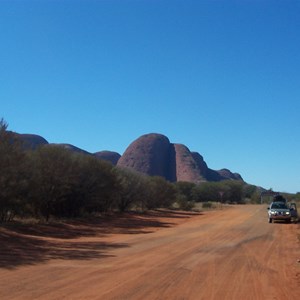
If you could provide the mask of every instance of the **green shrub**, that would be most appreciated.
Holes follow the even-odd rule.
[[[213,208],[213,203],[211,202],[203,202],[202,207],[202,208],[206,208],[210,209]]]

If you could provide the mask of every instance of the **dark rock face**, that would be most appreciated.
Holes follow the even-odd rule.
[[[209,168],[208,167],[207,176],[207,181],[219,181],[227,179],[223,177],[218,173],[218,171],[213,170]]]
[[[114,165],[115,166],[117,165],[119,158],[120,160],[121,155],[119,153],[111,151],[102,151],[94,153],[94,157],[95,156],[100,159],[108,161]]]
[[[130,168],[136,171],[153,176],[160,176],[165,177],[169,179],[169,164],[168,164],[170,157],[171,146],[168,138],[160,134],[156,134],[147,134],[142,136],[133,142],[132,142],[118,161],[117,166]]]
[[[42,137],[38,135],[32,134],[16,134],[24,143],[24,148],[27,149],[35,149],[40,146],[49,144],[48,143],[48,141]]]
[[[196,183],[199,183],[207,181],[219,181],[227,179],[238,180],[242,180],[241,176],[237,173],[233,173],[226,169],[224,169],[217,171],[209,169],[203,158],[199,153],[190,151],[185,145],[179,144],[171,144],[168,138],[164,135],[151,133],[151,134],[143,135],[132,143],[126,150],[118,161],[117,166],[122,167],[130,168],[136,171],[152,176],[161,176],[168,180],[173,182],[178,181],[184,181]]]
[[[236,180],[244,181],[243,177],[238,173],[234,172],[236,173],[232,173],[234,177],[232,178]]]
[[[199,154],[195,153],[191,153],[189,149],[185,146],[180,144],[174,144],[176,155],[176,175],[177,181],[184,181],[198,183],[206,181],[205,175],[206,171],[204,164],[206,165],[203,160]]]
[[[240,174],[236,173],[232,173],[230,170],[226,169],[222,169],[218,171],[217,171],[223,178],[228,179],[239,180],[243,181],[243,180]]]
[[[203,178],[207,179],[208,173],[209,170],[207,165],[203,158],[199,153],[195,152],[191,152],[194,159],[198,166],[200,172]]]

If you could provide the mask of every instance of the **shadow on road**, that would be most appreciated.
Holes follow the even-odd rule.
[[[58,242],[54,240],[48,240],[27,236],[23,236],[10,233],[6,233],[0,232],[0,268],[12,269],[22,265],[32,265],[45,262],[51,259],[83,260],[87,260],[95,258],[107,257],[112,256],[107,253],[109,249],[127,247],[127,244],[122,244],[99,242],[79,242],[67,240],[65,241],[59,240]]]
[[[127,212],[102,216],[97,218],[70,220],[63,222],[53,222],[46,224],[26,224],[19,222],[15,222],[4,225],[0,227],[0,268],[15,268],[22,265],[33,265],[53,259],[80,260],[87,260],[97,258],[113,256],[109,254],[110,250],[123,247],[129,247],[128,244],[116,243],[109,243],[97,240],[83,241],[79,238],[96,237],[104,237],[111,234],[140,234],[151,233],[156,228],[165,228],[173,226],[175,223],[169,221],[176,219],[189,218],[200,213],[161,210],[157,210],[144,213]]]

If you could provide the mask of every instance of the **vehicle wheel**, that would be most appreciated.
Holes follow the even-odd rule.
[[[272,218],[269,218],[269,223],[272,223]]]

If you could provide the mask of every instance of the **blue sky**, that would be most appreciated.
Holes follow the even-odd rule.
[[[227,168],[242,175],[245,181],[278,191],[300,192],[300,141],[299,137],[300,83],[300,1],[213,0],[209,1],[175,0],[120,0],[98,1],[54,0],[50,1],[0,0],[0,92],[1,116],[7,121],[11,130],[21,133],[32,133],[41,135],[50,142],[72,144],[90,152],[109,150],[123,153],[131,142],[144,134],[152,132],[164,134],[174,143],[184,143],[190,150],[200,152],[211,169]]]

